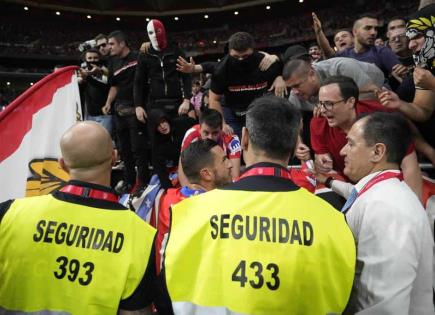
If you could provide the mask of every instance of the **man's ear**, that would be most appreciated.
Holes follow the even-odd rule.
[[[114,166],[115,166],[116,163],[118,159],[118,151],[115,149],[113,149],[112,152],[112,160],[111,165]]]
[[[249,145],[249,132],[246,127],[243,127],[242,132],[241,147],[243,151],[246,151],[248,149]]]
[[[371,162],[379,163],[386,155],[386,148],[385,144],[381,143],[376,143],[373,148],[373,153],[370,159]]]
[[[351,107],[351,109],[355,108],[356,104],[356,100],[355,97],[349,97],[346,101],[346,105],[351,105],[350,109]]]
[[[67,173],[69,174],[70,170],[66,164],[63,158],[61,156],[58,160],[58,162],[62,170],[63,170]]]
[[[208,182],[213,182],[214,180],[214,174],[211,169],[206,167],[206,168],[201,169],[199,173],[201,180],[201,181]]]

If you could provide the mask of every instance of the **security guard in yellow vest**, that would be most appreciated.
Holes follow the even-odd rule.
[[[154,265],[151,257],[155,230],[132,212],[117,203],[117,197],[110,188],[110,179],[111,167],[116,158],[116,153],[113,149],[110,136],[104,128],[93,122],[81,122],[72,127],[62,136],[61,143],[62,158],[60,160],[61,167],[70,174],[71,180],[61,189],[51,195],[13,200],[0,204],[0,314],[118,314],[128,314],[128,310],[144,309],[151,301],[150,285],[154,272]]]
[[[300,115],[288,101],[274,96],[265,96],[254,101],[249,108],[246,119],[246,126],[243,130],[242,145],[247,168],[238,181],[222,189],[217,189],[183,201],[172,208],[172,218],[170,234],[165,254],[164,270],[170,302],[175,314],[335,314],[342,313],[348,301],[354,276],[355,256],[355,246],[352,234],[346,223],[343,215],[319,198],[294,184],[286,167],[295,146],[300,123]]]

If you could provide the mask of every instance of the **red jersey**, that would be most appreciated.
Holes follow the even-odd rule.
[[[229,135],[223,134],[219,142],[219,144],[223,149],[229,159],[241,158],[241,148],[240,141],[237,135]],[[182,142],[181,148],[181,152],[185,150],[191,143],[201,139],[200,129],[200,125],[198,124],[191,128],[187,131]]]
[[[347,144],[346,134],[340,127],[330,127],[325,117],[313,117],[310,123],[311,139],[311,144],[312,148],[316,154],[321,154],[330,153],[332,157],[334,170],[342,174],[344,169],[344,157],[340,155],[340,150]],[[360,101],[356,104],[355,109],[357,116],[363,113],[382,112],[392,112],[393,110],[383,107],[378,101],[372,100],[363,100],[365,101]],[[407,154],[413,153],[414,148],[414,143],[408,149]]]
[[[179,188],[170,188],[158,199],[156,199],[150,221],[150,224],[157,229],[157,234],[155,243],[156,257],[156,266],[157,274],[159,274],[163,263],[163,251],[167,243],[170,221],[170,210],[173,205],[185,199],[203,192],[202,190],[194,190],[187,187],[183,187]]]

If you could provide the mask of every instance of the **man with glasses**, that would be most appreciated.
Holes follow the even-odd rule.
[[[366,113],[381,111],[390,111],[374,100],[359,100],[359,90],[357,85],[351,78],[344,76],[331,76],[322,82],[319,92],[319,98],[318,109],[321,116],[312,118],[310,126],[311,134],[311,144],[315,154],[315,162],[317,170],[322,173],[328,173],[333,169],[342,175],[345,165],[343,156],[340,155],[340,151],[346,143],[346,135],[359,115]],[[421,173],[417,161],[416,154],[413,147],[408,148],[407,155],[402,161],[401,167],[403,169],[405,182],[420,196],[421,190]]]
[[[102,57],[103,57],[106,59],[108,59],[110,55],[110,47],[108,43],[108,39],[106,35],[102,34],[100,34],[95,37],[96,45],[96,47],[99,51]]]

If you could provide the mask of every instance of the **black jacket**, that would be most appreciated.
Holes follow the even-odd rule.
[[[148,120],[149,124],[149,132],[151,140],[152,150],[152,164],[155,172],[158,176],[161,184],[164,189],[167,189],[172,187],[169,177],[168,168],[171,167],[178,166],[178,163],[180,155],[181,145],[185,132],[195,124],[195,120],[186,116],[179,117],[173,120],[166,116],[162,110],[154,109],[150,111]],[[171,129],[169,135],[162,135],[157,130],[158,125],[163,118],[170,124]]]
[[[148,53],[139,55],[137,69],[134,82],[134,98],[135,106],[140,106],[145,108],[145,104],[148,100],[171,99],[190,99],[191,95],[191,75],[182,73],[176,70],[177,58],[181,56],[185,58],[184,52],[175,45],[171,45],[161,52],[157,51],[150,47]]]

